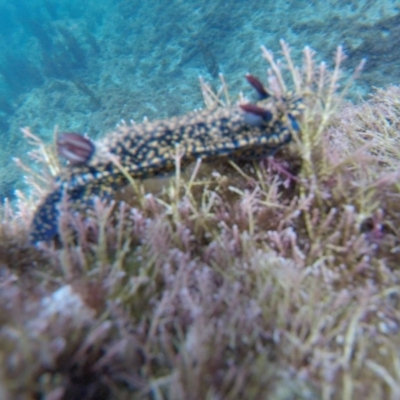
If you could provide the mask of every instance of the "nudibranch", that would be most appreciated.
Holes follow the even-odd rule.
[[[230,157],[251,159],[271,154],[291,140],[293,134],[299,131],[299,118],[302,114],[303,104],[302,99],[293,94],[276,94],[267,89],[257,78],[249,74],[245,77],[258,94],[257,102],[191,112],[185,115],[168,119],[131,125],[123,124],[100,141],[95,143],[75,133],[68,133],[61,136],[58,145],[58,153],[71,161],[56,178],[52,190],[44,199],[34,214],[30,235],[31,242],[47,241],[57,236],[61,201],[64,197],[71,210],[83,211],[92,204],[94,197],[111,198],[114,192],[128,183],[125,171],[135,178],[141,178],[168,173],[174,168],[176,156],[176,146],[178,146],[183,166],[199,158],[207,159],[219,157]],[[118,158],[118,164],[123,167],[124,171],[111,158]]]

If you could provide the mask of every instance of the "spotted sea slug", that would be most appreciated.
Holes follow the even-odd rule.
[[[30,235],[32,243],[51,240],[58,234],[59,205],[64,196],[71,210],[83,210],[91,205],[95,196],[103,198],[111,198],[114,191],[128,183],[125,171],[135,178],[142,178],[167,173],[174,168],[176,156],[176,147],[179,146],[182,166],[200,158],[206,159],[231,156],[237,158],[253,159],[262,156],[269,155],[291,140],[293,133],[299,131],[299,118],[302,112],[303,104],[301,98],[291,94],[277,95],[267,90],[257,78],[249,74],[245,77],[257,92],[259,100],[254,103],[240,104],[228,107],[218,107],[214,109],[191,112],[185,115],[168,119],[131,125],[122,125],[95,144],[74,133],[66,134],[58,145],[59,153],[67,158],[70,162],[55,179],[53,190],[46,196],[34,214]],[[122,170],[111,158],[117,157]]]

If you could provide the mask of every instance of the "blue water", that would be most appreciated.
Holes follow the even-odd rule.
[[[53,128],[57,124],[60,130],[86,132],[94,138],[111,130],[121,118],[140,120],[145,116],[151,119],[180,114],[202,105],[197,76],[202,75],[214,85],[218,85],[218,73],[223,72],[233,93],[246,89],[243,76],[247,71],[265,78],[265,64],[260,55],[259,46],[263,44],[279,54],[279,39],[283,38],[292,46],[294,57],[300,59],[303,46],[309,45],[317,51],[319,59],[330,61],[337,45],[342,43],[348,55],[347,67],[353,68],[363,56],[367,58],[367,64],[353,96],[360,94],[366,96],[373,86],[382,87],[400,80],[400,10],[395,1],[307,1],[301,0],[281,1],[155,0],[151,1],[107,0],[29,0],[0,0],[0,198],[12,195],[14,189],[20,185],[20,172],[9,165],[11,156],[22,156],[28,149],[19,132],[19,126],[29,126],[45,140],[51,140]]]

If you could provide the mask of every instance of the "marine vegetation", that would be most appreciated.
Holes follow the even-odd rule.
[[[348,87],[360,72],[362,64],[351,74],[343,72],[344,52],[338,47],[332,69],[316,61],[314,50],[304,48],[302,65],[296,67],[287,44],[281,41],[282,59],[261,48],[268,65],[267,77],[246,76],[257,97],[233,99],[223,76],[217,92],[201,81],[206,110],[162,122],[164,131],[174,136],[166,146],[147,141],[160,123],[124,124],[95,144],[80,135],[54,133],[60,152],[68,161],[60,160],[54,145],[45,144],[26,127],[23,132],[33,146],[31,155],[36,165],[22,165],[32,193],[19,193],[16,206],[4,201],[0,229],[0,398],[9,399],[266,399],[389,399],[400,398],[399,271],[400,208],[399,163],[400,89],[395,86],[378,90],[367,100],[355,105],[345,100]],[[208,145],[196,152],[191,141],[203,120],[209,118],[201,131]],[[141,154],[134,141],[139,131],[145,157],[131,165],[133,155]],[[245,142],[235,142],[230,118],[237,122],[234,132],[247,135]],[[233,147],[219,147],[225,131]],[[100,169],[96,151],[105,149]],[[177,135],[184,135],[178,146],[171,146]],[[157,170],[145,162],[157,160]],[[257,146],[256,135],[266,141]],[[51,227],[40,231],[42,221]]]

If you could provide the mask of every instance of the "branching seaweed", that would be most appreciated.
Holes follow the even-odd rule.
[[[400,232],[398,127],[400,123],[399,87],[378,90],[369,101],[355,106],[344,101],[347,84],[341,89],[343,50],[338,48],[333,72],[323,63],[316,65],[314,52],[306,47],[302,67],[295,66],[286,43],[281,42],[283,61],[277,60],[267,48],[261,50],[269,65],[269,90],[283,97],[292,89],[305,103],[299,136],[274,156],[252,162],[237,160],[200,161],[182,171],[177,147],[174,176],[150,182],[128,179],[129,185],[110,202],[98,199],[87,216],[62,211],[61,243],[34,247],[27,243],[27,226],[32,214],[32,198],[47,188],[42,176],[51,177],[59,167],[53,151],[25,130],[36,146],[35,157],[43,162],[41,175],[26,167],[33,196],[20,195],[17,210],[4,203],[0,228],[0,333],[1,375],[0,396],[10,398],[44,397],[50,399],[144,399],[198,399],[213,398],[236,399],[307,399],[398,398],[400,391],[399,331],[400,327],[398,259]],[[223,107],[235,103],[221,74],[221,89],[214,93],[202,79],[201,87],[207,108]]]

